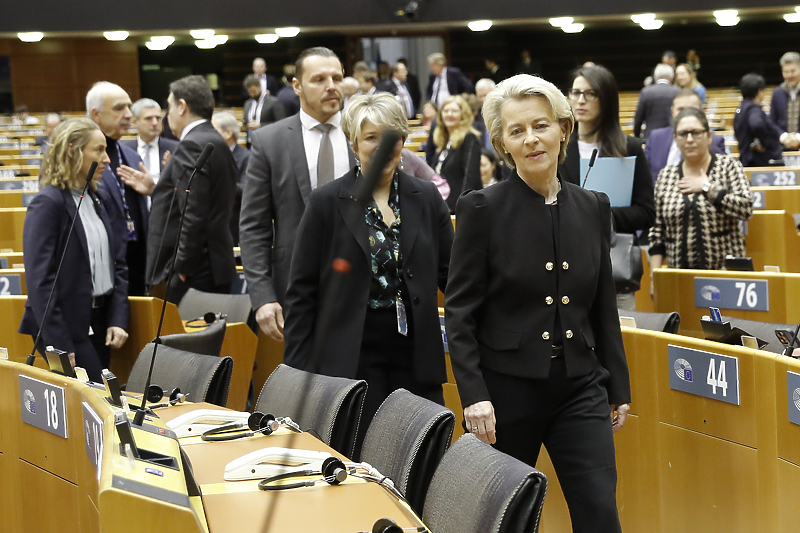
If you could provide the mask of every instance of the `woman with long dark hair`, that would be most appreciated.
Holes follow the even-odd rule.
[[[635,157],[634,179],[630,206],[616,206],[611,209],[615,232],[634,234],[649,229],[655,219],[653,187],[649,166],[640,141],[632,136],[626,136],[619,123],[619,93],[616,81],[612,73],[602,66],[582,67],[576,72],[568,95],[577,126],[569,140],[566,159],[559,166],[559,173],[562,178],[578,185],[583,185],[584,176],[580,175],[580,159],[590,159],[593,151],[597,148],[599,157]],[[621,291],[618,287],[618,307],[626,309],[635,309],[634,293]]]

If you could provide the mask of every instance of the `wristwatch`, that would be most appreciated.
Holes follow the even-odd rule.
[[[706,180],[701,189],[703,194],[706,195],[707,195],[710,189],[711,183],[709,180]]]

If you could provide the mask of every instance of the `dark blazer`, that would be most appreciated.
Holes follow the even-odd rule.
[[[447,204],[451,212],[455,212],[456,203],[459,197],[464,191],[481,189],[480,168],[481,144],[478,138],[472,133],[468,132],[460,146],[456,149],[449,152],[441,167],[439,174],[447,181],[451,188],[451,192],[447,200]],[[436,168],[439,156],[435,156],[432,167]]]
[[[231,233],[234,242],[234,246],[238,246],[239,242],[239,222],[241,207],[244,177],[250,157],[250,151],[238,144],[235,144],[231,152],[236,163],[238,172],[236,176],[237,177],[236,186],[236,194],[230,223]]]
[[[281,87],[276,96],[277,98],[282,104],[286,113],[285,116],[291,116],[299,112],[300,108],[300,101],[299,96],[295,93],[291,84]]]
[[[265,95],[259,121],[262,127],[266,125],[282,119],[287,116],[286,111],[283,105],[275,96],[269,95]],[[243,110],[243,120],[247,123],[249,115],[253,106],[257,106],[258,100],[251,98],[245,102]]]
[[[675,85],[664,83],[656,83],[642,89],[634,118],[633,137],[640,137],[642,125],[647,125],[643,136],[647,138],[656,129],[667,127],[671,124],[672,117],[670,109],[675,96],[681,89]]]
[[[631,205],[627,207],[611,207],[616,231],[622,233],[634,233],[640,230],[648,230],[655,220],[655,214],[654,189],[649,166],[642,147],[641,141],[633,137],[627,136],[627,151],[630,156],[636,156],[635,163]],[[585,177],[580,174],[580,157],[578,145],[578,136],[576,128],[568,143],[565,161],[559,165],[559,173],[567,182],[582,186]]]
[[[372,277],[368,230],[365,220],[365,210],[351,198],[356,181],[356,169],[342,177],[311,192],[307,208],[301,222],[292,259],[290,281],[286,296],[285,363],[297,368],[308,369],[311,348],[315,336],[323,334],[325,348],[317,371],[322,374],[354,378],[357,370]],[[422,383],[441,384],[447,380],[438,308],[437,288],[445,290],[453,236],[453,228],[448,209],[434,185],[401,172],[399,178],[400,210],[401,214],[400,245],[404,280],[411,300],[406,307],[413,318],[414,352],[413,357],[416,376]],[[352,266],[346,275],[335,274],[329,266],[335,258],[345,258]],[[329,331],[319,331],[321,309],[329,310]],[[328,290],[334,283],[341,283],[339,298]]]
[[[110,201],[107,207],[107,212],[114,228],[114,232],[123,243],[128,241],[128,233],[122,198],[117,179],[109,165],[107,165],[97,188],[109,196]],[[136,150],[121,144],[120,147],[125,165],[138,170],[141,159]],[[148,235],[149,219],[150,214],[146,197],[140,194],[139,211],[142,222],[141,235]]]
[[[788,104],[790,97],[787,91],[785,82],[773,90],[770,105],[770,112],[769,117],[776,125],[782,133],[788,131]],[[796,130],[800,127],[800,123],[794,125]]]
[[[644,153],[650,166],[653,182],[655,182],[660,171],[666,166],[671,146],[674,136],[674,127],[670,126],[671,127],[661,128],[651,132],[644,149]],[[711,131],[712,141],[709,152],[721,155],[727,155],[724,138],[717,135]]]
[[[464,93],[474,93],[474,86],[471,81],[467,78],[459,68],[447,66],[446,77],[449,95],[456,95]],[[426,101],[430,101],[432,97],[433,87],[437,76],[431,73],[426,91]]]
[[[557,306],[563,331],[563,349],[568,377],[586,375],[599,364],[611,373],[606,385],[610,405],[630,402],[629,374],[620,330],[610,256],[610,205],[606,195],[582,189],[562,179],[562,189],[558,195],[559,237],[557,265],[554,251],[550,214],[543,198],[514,174],[511,178],[487,188],[467,194],[459,200],[457,210],[458,229],[453,247],[445,304],[446,329],[452,365],[462,403],[465,407],[490,398],[482,374],[482,367],[513,376],[548,379],[551,362],[552,331]],[[553,298],[554,304],[546,304],[548,295]]]
[[[166,152],[168,151],[172,154],[174,154],[179,143],[178,141],[161,136],[160,135],[158,140],[159,162],[160,171],[164,170],[163,160]],[[138,154],[138,139],[134,139],[132,140],[120,140],[119,142],[121,146],[126,147]],[[139,170],[138,165],[134,169]]]
[[[421,93],[419,79],[413,73],[409,72],[406,81],[406,85],[409,90],[415,108],[419,113],[421,110]]]
[[[780,136],[782,132],[767,116],[763,111],[760,105],[751,100],[744,100],[735,113],[733,124],[735,134],[739,148],[739,158],[743,166],[747,167],[756,166],[769,166],[771,161],[777,161],[782,159],[782,152],[783,146],[780,141]],[[762,153],[751,148],[751,144],[758,139],[764,149]]]
[[[238,172],[231,151],[221,136],[207,120],[193,128],[184,138],[171,158],[152,194],[151,231],[148,240],[147,267],[147,281],[152,287],[166,278],[171,261],[175,260],[175,274],[183,274],[189,277],[210,267],[215,285],[230,283],[236,275],[232,239],[229,229],[236,189],[236,179]],[[209,142],[215,146],[207,162],[196,174],[191,184],[182,232],[179,236],[179,229],[182,205],[187,202],[185,191],[188,181],[198,157]],[[177,257],[173,257],[175,243],[180,237],[180,242]],[[173,202],[173,192],[177,187],[177,192]]]
[[[78,208],[69,191],[49,185],[42,188],[34,197],[27,210],[23,233],[23,245],[27,290],[28,295],[18,333],[36,335],[45,309],[64,248],[71,221]],[[76,346],[93,351],[88,335],[91,319],[93,285],[85,230],[80,217],[77,217],[42,333],[43,343],[68,352],[76,352]],[[94,202],[108,234],[111,255],[114,259],[113,272],[114,287],[107,317],[108,325],[128,330],[128,281],[124,242],[113,238],[112,223],[104,205],[109,200],[105,194],[88,193],[83,202]]]
[[[253,308],[257,309],[266,303],[277,302],[283,305],[288,280],[289,268],[297,230],[311,192],[311,184],[303,141],[301,117],[297,114],[255,131],[252,137],[251,155],[244,181],[240,227],[240,242],[244,271]],[[348,148],[351,166],[355,166],[355,157]]]

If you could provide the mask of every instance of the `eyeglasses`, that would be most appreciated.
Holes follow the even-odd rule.
[[[598,96],[597,91],[591,89],[584,91],[577,89],[572,89],[568,91],[568,95],[571,100],[578,101],[582,95],[586,102],[591,102],[596,100]]]
[[[697,138],[703,136],[707,133],[707,130],[702,130],[699,129],[695,130],[689,130],[679,131],[675,133],[675,137],[685,140],[691,135],[693,138]]]

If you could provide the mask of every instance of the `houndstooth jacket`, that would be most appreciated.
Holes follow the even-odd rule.
[[[722,269],[726,255],[745,256],[745,243],[739,222],[752,216],[752,199],[748,179],[740,162],[730,156],[712,154],[712,160],[707,174],[711,185],[708,193],[682,194],[678,188],[678,181],[683,177],[682,164],[667,166],[659,173],[655,187],[656,222],[649,232],[650,254],[666,255],[668,267],[675,268]]]

